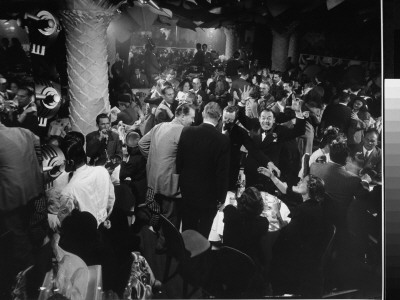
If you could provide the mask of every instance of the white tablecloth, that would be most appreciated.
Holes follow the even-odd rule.
[[[269,231],[276,231],[280,229],[281,225],[277,219],[272,203],[275,202],[278,207],[280,206],[280,213],[283,221],[289,223],[291,219],[288,216],[290,212],[287,206],[280,200],[274,196],[270,194],[265,192],[261,192],[264,202],[264,210],[261,215],[267,217],[269,221]],[[218,242],[222,240],[223,233],[224,229],[224,225],[223,218],[224,220],[224,215],[223,211],[219,210],[215,216],[209,236],[209,241]],[[231,204],[236,206],[237,204],[234,192],[228,192],[225,201],[224,206]]]

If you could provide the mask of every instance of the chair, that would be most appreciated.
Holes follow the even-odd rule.
[[[193,230],[186,230],[181,234],[171,222],[167,218],[162,215],[160,215],[161,228],[164,236],[167,255],[166,267],[164,274],[164,283],[179,273],[183,279],[183,298],[189,298],[191,294],[201,287],[203,280],[207,277],[206,268],[207,264],[205,264],[203,259],[207,259],[207,255],[201,255],[206,253],[211,247],[209,241],[199,233]],[[172,258],[176,259],[178,263],[177,270],[172,275],[168,276]],[[188,282],[196,288],[188,295],[187,294]]]
[[[336,229],[335,225],[332,224],[329,229],[330,230],[327,234],[327,240],[326,246],[321,258],[321,263],[320,267],[322,272],[322,280],[323,280],[322,284],[323,288],[323,292],[325,292],[326,288],[327,267],[331,258],[333,245],[336,233]]]
[[[223,246],[218,250],[212,251],[214,256],[213,263],[213,267],[210,272],[208,283],[204,286],[206,291],[217,298],[248,298],[245,296],[249,296],[246,292],[251,291],[250,286],[255,279],[256,271],[256,267],[254,261],[246,254],[234,248]]]

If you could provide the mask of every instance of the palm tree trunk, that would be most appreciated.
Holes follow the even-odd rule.
[[[70,108],[70,119],[73,130],[81,132],[85,135],[92,131],[96,130],[96,116],[101,113],[108,113],[110,110],[108,87],[107,46],[107,41],[106,30],[113,14],[113,10],[108,8],[104,8],[99,5],[93,0],[71,0],[67,10],[62,11],[62,20],[66,35],[67,63],[67,69],[69,86]]]

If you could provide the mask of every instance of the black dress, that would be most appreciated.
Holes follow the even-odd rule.
[[[272,287],[275,295],[289,293],[306,297],[320,297],[322,292],[322,275],[319,267],[327,238],[329,225],[325,220],[322,207],[319,202],[310,199],[297,206],[292,208],[290,213],[291,221],[287,226],[281,229],[280,234],[273,248],[273,255],[271,269],[272,273],[271,277]]]
[[[265,262],[265,244],[269,226],[269,222],[267,218],[262,216],[250,217],[238,211],[236,207],[232,205],[227,205],[224,210],[224,223],[223,244],[227,246],[235,248],[247,254],[257,263]]]

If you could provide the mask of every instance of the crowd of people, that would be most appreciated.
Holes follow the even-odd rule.
[[[86,135],[69,130],[64,136],[52,136],[38,127],[37,112],[41,103],[36,101],[33,90],[6,76],[0,76],[0,207],[2,226],[14,234],[13,241],[15,272],[35,265],[27,279],[28,294],[35,295],[52,263],[44,257],[54,233],[60,236],[60,247],[81,257],[87,265],[102,265],[104,290],[112,290],[121,298],[131,265],[130,252],[140,246],[132,237],[144,227],[149,228],[158,238],[156,249],[160,254],[165,252],[165,240],[160,225],[160,213],[168,218],[177,229],[193,229],[208,239],[217,210],[225,214],[222,245],[234,247],[248,255],[257,263],[258,281],[253,287],[258,296],[292,294],[307,297],[321,297],[323,289],[320,264],[333,224],[336,228],[335,249],[339,256],[365,254],[368,232],[359,233],[360,246],[351,253],[346,246],[354,229],[351,220],[373,209],[380,215],[382,175],[381,127],[381,95],[379,74],[369,74],[357,82],[346,76],[346,69],[324,69],[310,77],[293,64],[284,73],[259,65],[257,60],[249,61],[238,50],[225,64],[215,64],[218,59],[205,45],[198,44],[195,56],[173,55],[163,63],[150,42],[143,55],[135,52],[128,67],[118,60],[110,69],[110,104],[115,109],[113,114],[101,113],[94,121],[99,129]],[[262,214],[265,209],[264,193],[278,197],[290,210],[290,222],[281,220],[280,210],[274,212],[281,224],[278,232],[269,232],[269,219]],[[237,205],[225,205],[228,191],[236,195]],[[135,90],[149,88],[147,93]]]

